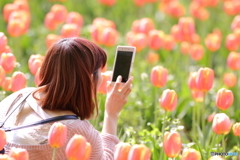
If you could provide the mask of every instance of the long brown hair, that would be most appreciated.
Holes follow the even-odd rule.
[[[98,73],[97,71],[105,66],[107,59],[106,53],[102,49],[92,42],[88,40],[81,38],[74,37],[76,38],[68,38],[62,39],[49,48],[47,52],[43,63],[40,72],[40,77],[41,81],[38,87],[45,86],[42,89],[35,90],[34,94],[39,91],[45,92],[45,96],[43,99],[39,99],[43,108],[51,110],[70,110],[82,119],[89,119],[94,113],[95,108],[98,115],[97,91]]]

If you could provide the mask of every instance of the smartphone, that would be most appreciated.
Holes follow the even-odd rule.
[[[122,77],[122,83],[128,82],[127,81],[130,75],[132,68],[133,63],[134,61],[136,49],[136,47],[132,46],[117,46],[115,58],[114,63],[112,79],[112,82],[116,82],[118,76],[121,75]]]

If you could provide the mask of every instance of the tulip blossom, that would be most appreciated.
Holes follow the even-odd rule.
[[[11,87],[11,91],[14,92],[15,92],[26,87],[26,84],[27,80],[25,74],[19,71],[15,71],[17,72],[14,72],[12,76]]]
[[[41,67],[39,67],[36,73],[34,80],[34,82],[36,85],[37,87],[39,85],[41,81],[40,78],[40,71]]]
[[[41,54],[37,54],[35,55],[31,55],[28,61],[28,66],[30,70],[30,72],[34,75],[35,75],[39,67],[41,67],[44,57],[45,56],[39,55]]]
[[[48,34],[46,38],[46,44],[47,48],[50,48],[50,46],[62,38],[60,37],[62,36],[53,34]]]
[[[4,52],[2,51],[4,51],[6,46],[7,46],[8,40],[4,33],[2,32],[0,32],[0,54]]]
[[[0,129],[0,151],[3,149],[6,143],[6,134],[4,130],[2,129]]]
[[[155,27],[152,19],[148,18],[143,18],[139,20],[135,20],[132,24],[132,28],[131,30],[136,33],[142,33],[146,35],[148,35],[150,31],[154,29]]]
[[[200,68],[198,71],[196,79],[197,88],[202,91],[209,91],[212,87],[214,79],[214,71],[212,69],[208,68]]]
[[[212,125],[212,128],[215,133],[219,135],[223,135],[221,134],[225,135],[229,133],[231,129],[231,122],[228,116],[224,113],[217,113],[214,117]]]
[[[188,85],[191,90],[196,90],[197,88],[196,77],[197,79],[197,72],[191,72],[189,75],[188,81]]]
[[[129,154],[130,148],[131,150],[131,145],[127,143],[120,143],[116,145],[115,148],[114,156],[114,160],[127,160]]]
[[[188,148],[190,149],[184,149],[183,154],[181,160],[201,160],[201,156],[200,152],[192,148]]]
[[[217,93],[216,100],[216,105],[219,109],[224,110],[228,109],[233,103],[234,99],[234,98],[233,94],[231,90],[228,90],[224,88],[220,89]]]
[[[80,34],[80,30],[76,24],[71,23],[69,24],[64,24],[61,29],[61,36],[64,38],[74,37],[78,37]]]
[[[11,89],[11,85],[12,77],[5,77],[4,82],[3,80],[2,86],[3,90],[8,91],[12,90]]]
[[[205,40],[205,43],[207,47],[210,51],[214,51],[213,52],[218,50],[219,49],[221,44],[221,40],[219,36],[216,34],[212,33],[208,35],[207,36]]]
[[[234,2],[232,1],[225,1],[223,5],[223,10],[224,8],[225,13],[232,16],[236,14],[236,10],[234,4]]]
[[[0,68],[0,85],[1,87],[5,79],[6,75],[5,71],[1,65]]]
[[[165,68],[161,66],[156,66],[152,68],[150,78],[152,85],[156,87],[161,87],[165,86],[166,82],[167,82],[168,70]]]
[[[216,114],[214,111],[213,113],[208,116],[207,118],[208,122],[212,122],[214,117]]]
[[[113,6],[116,2],[116,0],[97,0],[102,4],[108,6]]]
[[[54,14],[54,18],[57,23],[61,23],[65,22],[68,12],[65,6],[63,5],[58,4],[54,4],[51,8],[50,12]]]
[[[226,48],[231,51],[237,51],[238,49],[238,43],[237,38],[235,34],[229,34],[226,39]]]
[[[17,10],[17,8],[18,8],[16,4],[12,3],[7,3],[9,4],[5,4],[3,8],[3,16],[5,21],[8,22],[9,17],[13,11]]]
[[[161,107],[167,111],[172,111],[176,108],[178,99],[176,92],[173,90],[168,89],[164,90],[162,95],[160,99],[159,100]]]
[[[235,135],[236,136],[240,136],[240,123],[235,123],[232,128],[234,136]]]
[[[157,50],[161,48],[163,46],[164,38],[164,32],[159,30],[151,30],[149,33],[148,42],[149,48],[154,49],[152,50]]]
[[[16,160],[29,160],[29,155],[27,150],[25,149],[12,147],[10,151],[9,152],[9,156],[15,159]]]
[[[26,24],[27,23],[22,22],[21,19],[14,19],[10,21],[9,21],[7,26],[7,30],[10,36],[15,37],[17,37],[23,34],[24,32],[25,34]]]
[[[134,145],[130,148],[130,150],[128,155],[128,159],[126,160],[149,160],[151,157],[151,153],[150,149],[143,144],[136,144]]]
[[[56,30],[57,26],[58,26],[58,22],[56,20],[54,16],[54,13],[50,12],[48,13],[47,13],[45,17],[44,22],[45,27],[49,30]]]
[[[1,55],[0,64],[4,69],[6,73],[11,73],[15,67],[16,63],[16,59],[14,55],[15,54],[9,53],[2,53]]]
[[[235,70],[239,70],[240,68],[240,53],[235,52],[231,52],[228,54],[227,61],[227,65],[230,69]]]
[[[175,46],[176,43],[173,36],[171,35],[164,35],[163,41],[164,39],[163,44],[163,49],[167,50],[168,51],[173,50]]]
[[[176,131],[170,132],[169,133],[168,131],[164,133],[163,143],[163,147],[164,151],[167,156],[167,157],[171,158],[175,158],[176,157],[180,154],[182,147],[182,142],[180,134],[177,132]]]
[[[137,34],[129,32],[126,37],[127,37],[127,41],[129,45],[134,46],[136,47],[136,51],[139,52],[145,48],[147,44],[147,36],[145,34],[141,33],[135,33]]]
[[[59,122],[55,122],[51,127],[48,134],[48,142],[51,147],[55,148],[59,148],[63,146],[65,144],[67,136],[67,127],[61,123]]]
[[[233,73],[225,73],[223,77],[223,81],[224,83],[227,87],[234,87],[237,83],[237,78],[235,74]]]
[[[198,44],[194,44],[190,46],[189,53],[190,56],[193,60],[198,61],[202,59],[204,55],[204,47],[202,45]]]
[[[233,31],[238,28],[240,28],[240,15],[236,15],[238,16],[235,16],[231,24],[231,28]]]
[[[68,23],[72,23],[76,24],[80,29],[83,25],[84,19],[83,21],[83,16],[77,12],[69,12],[66,18],[65,22],[68,24]]]
[[[90,157],[91,153],[91,146],[82,135],[74,135],[70,140],[67,145],[66,148],[65,153],[66,151],[66,155],[69,160],[77,160],[81,159],[86,160]]]
[[[159,54],[154,52],[149,52],[147,55],[146,59],[148,63],[153,64],[158,62],[159,60]]]
[[[100,36],[101,40],[102,44],[103,44],[110,47],[115,45],[117,42],[118,38],[118,34],[117,30],[110,27],[106,27],[108,28],[104,28],[102,31],[101,38]]]
[[[190,7],[190,12],[192,16],[203,21],[208,19],[209,17],[209,13],[205,7],[203,7],[197,3],[195,2],[191,2]]]
[[[170,15],[177,18],[182,17],[185,13],[186,12],[184,6],[178,1],[172,0],[174,1],[169,2],[167,6],[166,4],[165,12]]]
[[[107,85],[108,81],[111,81],[112,73],[112,71],[106,71],[101,73],[102,77],[102,81],[99,87],[98,88],[98,92],[102,94],[106,94],[107,92]]]

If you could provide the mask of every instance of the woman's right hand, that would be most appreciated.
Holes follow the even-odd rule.
[[[130,77],[126,83],[121,83],[122,79],[121,75],[120,77],[119,75],[115,83],[113,84],[108,83],[107,90],[107,97],[105,105],[105,114],[107,114],[109,116],[118,116],[119,113],[127,102],[128,96],[130,93],[132,89],[132,85],[133,77]]]

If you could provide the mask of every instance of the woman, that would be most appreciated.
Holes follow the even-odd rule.
[[[6,116],[11,107],[19,101],[22,100],[21,106],[15,111],[6,122],[4,127],[9,127],[22,125],[48,118],[64,115],[76,115],[81,119],[73,120],[66,120],[60,121],[68,127],[67,142],[75,134],[82,134],[92,146],[91,160],[102,160],[113,159],[114,149],[115,145],[120,142],[116,136],[118,117],[119,113],[127,101],[127,97],[131,91],[132,77],[119,89],[121,84],[121,77],[119,76],[116,83],[108,86],[108,92],[105,107],[104,121],[103,126],[102,133],[100,133],[87,121],[98,113],[97,90],[102,81],[101,73],[101,69],[105,66],[107,57],[105,52],[95,44],[85,39],[79,38],[67,38],[59,41],[48,50],[41,68],[40,75],[41,82],[37,88],[26,88],[12,94],[3,100],[0,105],[0,116],[1,120]],[[6,153],[13,147],[24,148],[28,150],[29,154],[31,160],[44,160],[51,159],[53,149],[47,144],[47,135],[52,123],[48,123],[43,125],[7,132],[7,139],[8,143],[5,147]],[[56,159],[61,160],[66,159],[65,152],[66,144],[63,148],[58,149]],[[30,95],[24,101],[18,96],[29,94],[30,91]]]

